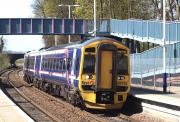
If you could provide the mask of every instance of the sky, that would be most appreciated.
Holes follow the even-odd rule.
[[[0,10],[0,18],[32,18],[34,15],[32,11],[33,11],[31,6],[34,0],[0,0],[1,5]],[[5,50],[21,52],[23,51],[24,52],[33,50],[37,50],[44,46],[41,35],[35,35],[37,36],[31,35],[20,35],[22,36],[16,35],[7,35],[9,36],[4,36],[2,37],[6,40],[5,43]]]

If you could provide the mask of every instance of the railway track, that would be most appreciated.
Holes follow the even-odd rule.
[[[68,103],[61,98],[49,94],[40,90],[29,84],[28,84],[22,80],[23,74],[21,69],[17,69],[19,70],[11,70],[0,72],[1,77],[2,79],[2,83],[0,83],[4,85],[5,90],[9,95],[14,94],[10,92],[12,91],[16,91],[15,95],[11,95],[14,96],[21,96],[18,98],[13,98],[15,103],[19,106],[31,117],[36,121],[40,122],[47,121],[67,121],[72,122],[76,121],[89,122],[102,122],[106,121],[111,122],[135,122],[145,120],[145,118],[147,122],[155,121],[150,117],[146,117],[143,115],[133,117],[131,113],[131,106],[127,105],[126,106],[123,110],[119,111],[107,111],[87,110],[85,111]],[[32,106],[27,107],[26,108],[26,104],[30,104]],[[140,111],[136,112],[140,114]],[[147,120],[149,119],[150,121]]]
[[[0,72],[1,78],[0,86],[4,93],[18,106],[28,115],[35,121],[42,122],[48,122],[46,121],[50,122],[59,121],[54,117],[49,115],[44,111],[41,110],[30,100],[21,92],[14,86],[13,85],[9,80],[8,78],[9,74],[13,72],[13,70],[10,69]]]
[[[95,114],[95,115],[86,111],[84,111],[77,107],[75,107],[63,100],[46,93],[28,84],[22,80],[22,77],[21,70],[11,70],[7,71],[4,71],[1,75],[2,80],[4,85],[12,86],[14,93],[16,90],[16,94],[11,96],[18,96],[17,98],[15,97],[10,98],[15,100],[12,100],[21,108],[31,117],[36,121],[83,121],[83,122],[87,121],[87,122],[91,121],[98,122],[110,121],[114,121],[116,119],[110,118],[112,119],[108,118],[108,119],[99,114]],[[41,114],[44,113],[44,115],[39,115],[39,113],[35,111],[30,111],[36,109],[35,108],[39,111],[41,111]],[[9,89],[5,89],[2,91],[6,91],[10,94],[15,94],[9,91]],[[23,104],[26,103],[31,104],[31,107],[27,107]],[[44,120],[46,119],[39,116],[46,116],[47,118],[46,120]],[[31,110],[30,109],[25,109],[27,108],[31,108]],[[5,88],[7,87],[2,86]],[[121,119],[117,120],[120,121],[120,120]],[[29,96],[31,97],[26,97]]]

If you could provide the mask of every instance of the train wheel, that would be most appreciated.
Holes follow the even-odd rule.
[[[74,92],[72,91],[68,91],[67,95],[68,99],[68,102],[75,106],[76,105]]]
[[[64,91],[64,98],[67,99],[65,100],[69,102],[69,95],[68,90],[65,86]]]
[[[37,89],[37,80],[35,80],[34,79],[33,84]]]

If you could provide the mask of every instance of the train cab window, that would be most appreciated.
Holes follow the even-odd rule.
[[[91,48],[87,48],[86,47],[85,52],[90,52],[94,53],[95,52],[95,48],[93,47]]]
[[[85,55],[84,58],[83,72],[85,74],[94,74],[95,72],[95,55],[87,54],[89,55]]]
[[[117,73],[121,75],[127,75],[128,73],[128,58],[125,54],[119,53],[117,55]]]

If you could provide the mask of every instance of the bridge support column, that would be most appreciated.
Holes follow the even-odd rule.
[[[131,46],[130,47],[132,55],[134,52],[135,54],[135,47],[134,40],[131,40]]]
[[[167,93],[167,75],[169,74],[165,73],[163,75],[163,93]]]
[[[140,53],[140,42],[136,41],[136,53]]]
[[[130,42],[128,38],[125,42],[125,45],[130,48]]]
[[[148,41],[148,51],[150,48],[150,43]]]
[[[153,42],[153,47],[154,49],[155,45]]]
[[[143,41],[143,47],[142,45],[143,49],[141,50],[145,51],[145,43]]]

